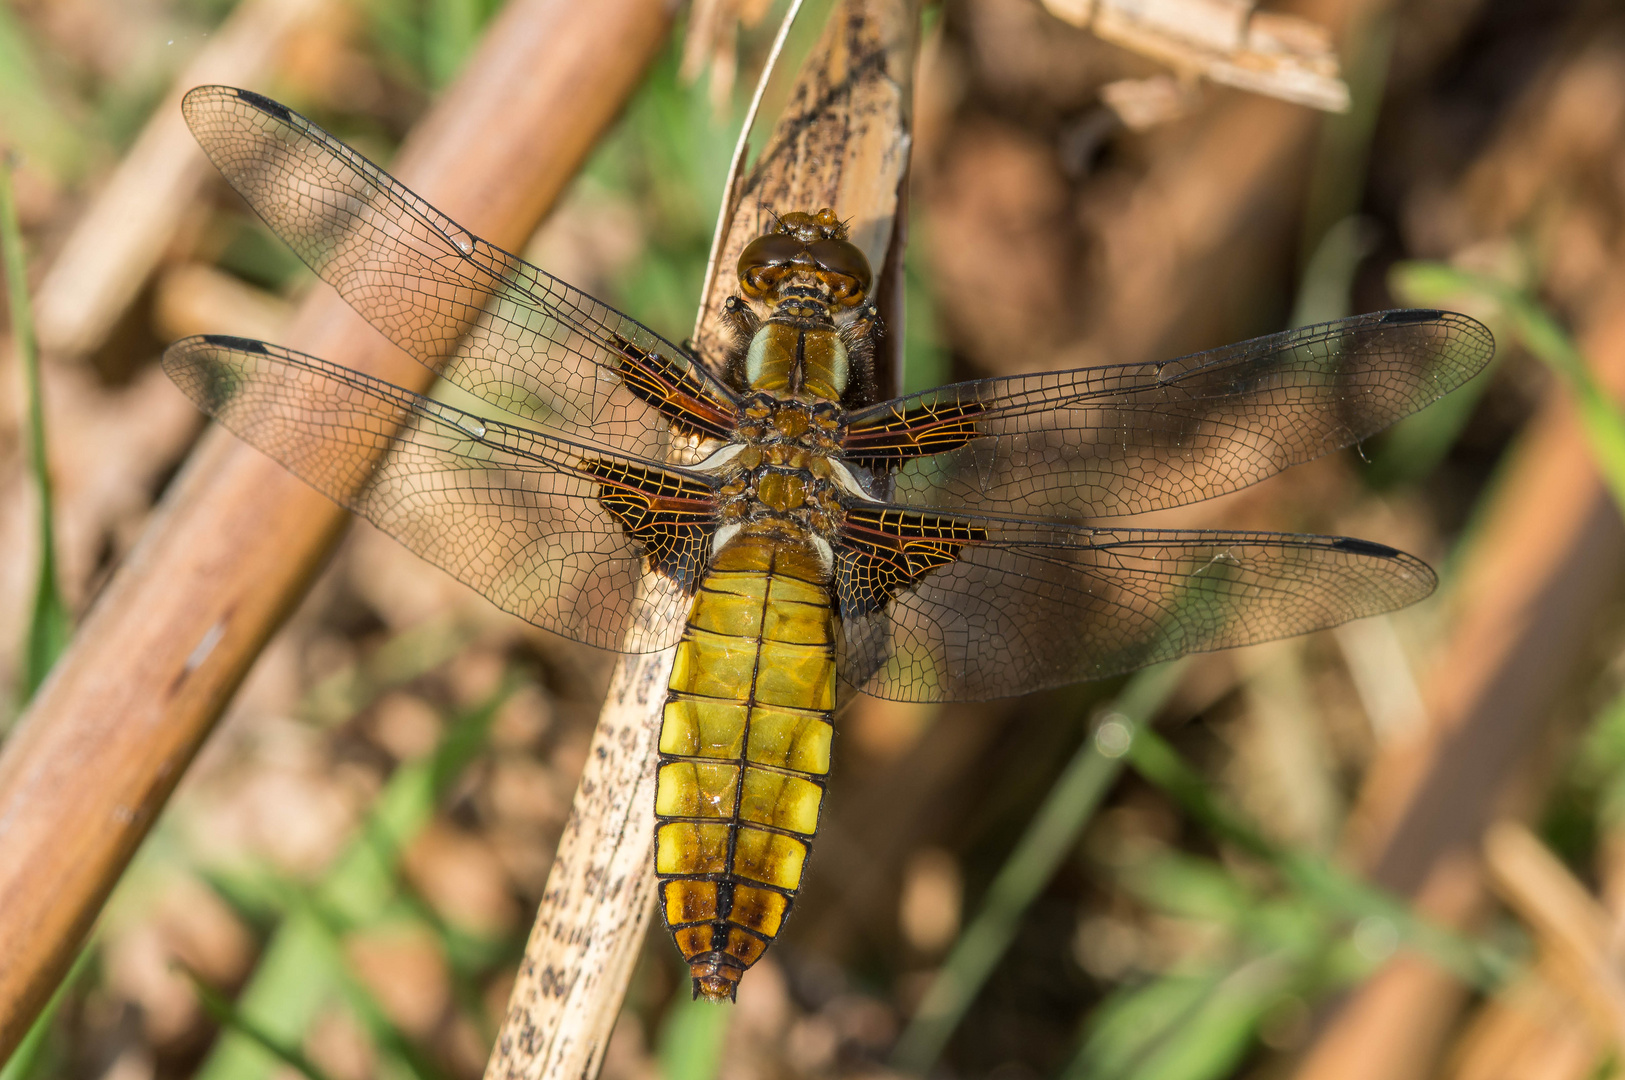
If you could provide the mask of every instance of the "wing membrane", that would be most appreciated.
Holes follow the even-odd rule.
[[[261,95],[225,87],[204,85],[187,93],[182,110],[197,140],[233,187],[289,246],[378,330],[448,380],[518,417],[574,435],[589,431],[597,440],[638,456],[662,458],[671,432],[651,414],[647,395],[634,392],[622,377],[628,363],[658,369],[662,381],[684,382],[697,392],[699,413],[731,419],[734,396],[681,350],[629,317],[472,234],[310,121]],[[681,419],[674,409],[662,409],[670,420]]]
[[[844,563],[873,552],[876,565],[921,567],[918,578],[880,606],[860,586],[882,575],[846,575],[837,585],[847,633],[841,671],[849,684],[878,697],[911,701],[982,700],[1105,677],[1183,655],[1292,636],[1405,606],[1430,594],[1437,580],[1430,568],[1410,555],[1367,541],[1300,534],[1109,529],[881,507],[847,530],[838,557]]]
[[[666,647],[678,639],[689,603],[681,573],[646,573],[652,562],[680,568],[697,530],[709,532],[711,480],[686,470],[627,456],[607,461],[601,449],[478,417],[305,354],[250,340],[207,335],[183,340],[167,349],[162,363],[173,380],[205,411],[327,496],[356,512],[505,609],[543,628],[603,648],[642,652]],[[651,504],[657,521],[642,522],[647,544],[635,541],[623,515],[628,498]],[[651,551],[658,541],[675,539],[678,550]]]
[[[870,407],[852,415],[845,444],[847,456],[878,470],[898,469],[890,497],[904,506],[972,509],[1053,517],[1112,517],[1180,505],[1241,488],[1286,468],[1353,444],[1443,396],[1481,371],[1493,353],[1493,338],[1484,326],[1458,313],[1412,310],[1365,315],[1282,333],[1161,363],[1108,366],[956,384]]]

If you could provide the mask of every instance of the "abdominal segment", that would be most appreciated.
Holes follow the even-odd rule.
[[[662,723],[656,806],[656,864],[663,915],[693,973],[695,996],[731,1000],[741,976],[775,938],[794,900],[818,818],[829,765],[835,673],[834,627],[828,572],[809,545],[746,530],[717,552],[700,584],[674,666]]]

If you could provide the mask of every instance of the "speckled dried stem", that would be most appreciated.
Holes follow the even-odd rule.
[[[485,1074],[488,1080],[596,1076],[652,913],[656,878],[653,872],[654,806],[658,731],[675,649],[623,658],[616,668],[503,1023]]]

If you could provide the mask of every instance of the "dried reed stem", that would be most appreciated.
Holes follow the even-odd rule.
[[[14,1047],[68,965],[105,899],[200,743],[268,637],[297,600],[347,520],[343,512],[256,451],[216,430],[205,439],[0,756],[0,983],[0,1058]],[[415,189],[492,242],[516,247],[556,197],[604,128],[613,120],[667,33],[671,6],[662,0],[526,0],[503,11],[461,78],[404,147],[395,171]],[[413,387],[428,383],[428,371],[407,362],[327,289],[304,304],[287,343]]]
[[[660,719],[675,650],[625,658],[617,665],[510,1000],[507,1014],[485,1073],[487,1079],[596,1077],[648,924],[654,900],[653,845],[656,748]]]

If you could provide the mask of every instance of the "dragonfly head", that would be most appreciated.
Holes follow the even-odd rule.
[[[743,293],[749,298],[775,306],[782,291],[792,286],[813,287],[831,306],[850,309],[863,304],[872,282],[871,269],[862,251],[847,239],[847,230],[829,207],[810,213],[797,211],[778,216],[773,230],[749,243],[741,254],[737,267]]]

